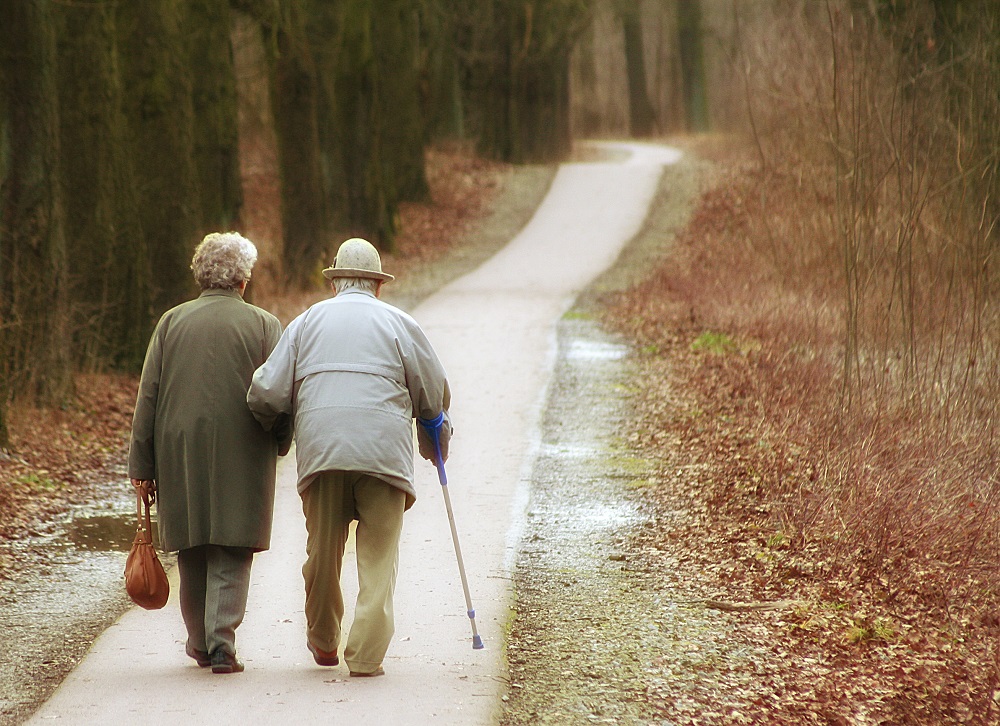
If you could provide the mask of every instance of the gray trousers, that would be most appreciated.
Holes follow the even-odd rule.
[[[204,545],[178,551],[178,566],[180,578],[179,598],[181,611],[188,635],[188,645],[193,649],[211,653],[220,648],[231,654],[236,655],[235,630],[242,623],[246,609],[253,553],[251,548]]]

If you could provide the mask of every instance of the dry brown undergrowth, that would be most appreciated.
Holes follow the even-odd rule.
[[[136,376],[87,374],[76,377],[76,391],[72,401],[61,409],[42,410],[23,406],[13,406],[9,422],[12,442],[12,451],[0,453],[0,538],[11,539],[30,534],[68,506],[90,500],[94,482],[107,481],[121,465],[137,389]],[[0,553],[0,578],[5,577],[5,564]]]
[[[940,506],[924,489],[935,486],[957,488],[992,476],[991,464],[968,442],[961,453],[941,447],[933,421],[912,418],[904,408],[846,415],[837,382],[836,329],[827,328],[829,308],[810,308],[806,294],[789,294],[752,255],[753,215],[765,213],[754,201],[780,190],[761,187],[774,182],[736,155],[723,160],[727,171],[707,194],[662,267],[641,287],[618,296],[606,314],[609,323],[636,339],[647,385],[639,396],[639,421],[629,440],[661,462],[660,486],[649,495],[668,511],[694,512],[690,525],[657,532],[651,537],[680,539],[725,601],[797,600],[803,603],[770,623],[773,653],[785,663],[778,676],[761,677],[761,700],[753,717],[769,723],[1000,723],[997,702],[1000,597],[995,562],[996,519],[971,486],[957,507]]]

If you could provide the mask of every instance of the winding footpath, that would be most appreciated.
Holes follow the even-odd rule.
[[[475,650],[445,508],[434,468],[422,459],[417,462],[417,502],[404,521],[396,595],[396,635],[385,661],[385,678],[349,679],[346,666],[318,668],[306,648],[301,567],[304,560],[305,526],[295,486],[294,451],[279,464],[272,549],[256,556],[246,618],[237,635],[237,646],[247,671],[238,675],[214,675],[183,655],[184,630],[177,604],[175,571],[171,599],[162,611],[130,610],[100,637],[86,657],[28,723],[173,725],[231,721],[242,724],[313,723],[325,720],[357,723],[467,725],[495,723],[505,686],[504,635],[511,605],[510,574],[519,543],[533,462],[538,450],[538,425],[554,361],[556,323],[584,287],[615,260],[624,244],[640,230],[664,166],[679,159],[680,153],[660,145],[599,144],[620,161],[562,164],[536,216],[509,244],[479,268],[449,284],[413,310],[448,370],[454,397],[452,413],[456,431],[447,468],[451,498],[484,649]],[[345,560],[346,629],[350,622],[356,585],[353,551]]]

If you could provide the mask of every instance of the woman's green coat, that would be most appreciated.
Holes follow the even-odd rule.
[[[251,548],[257,551],[269,548],[274,498],[276,459],[288,426],[265,432],[246,406],[246,395],[254,372],[266,359],[280,337],[281,325],[273,315],[244,301],[237,291],[213,289],[164,313],[150,340],[143,368],[134,415],[129,457],[129,477],[156,480],[158,490],[157,513],[161,546],[168,552],[208,544]]]

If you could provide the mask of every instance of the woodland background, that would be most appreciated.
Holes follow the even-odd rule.
[[[163,311],[195,293],[188,266],[191,250],[205,232],[233,228],[247,233],[261,249],[251,295],[260,302],[315,286],[337,242],[358,233],[392,253],[401,204],[428,199],[425,157],[435,145],[463,143],[485,158],[515,163],[550,163],[567,157],[574,138],[714,131],[746,142],[753,193],[741,201],[741,232],[710,269],[724,281],[712,294],[722,330],[749,316],[760,326],[779,322],[789,346],[783,362],[813,375],[796,393],[790,376],[779,396],[806,410],[817,398],[816,381],[836,394],[822,412],[831,442],[843,440],[842,422],[862,425],[856,459],[810,475],[825,482],[874,465],[890,435],[878,428],[886,419],[915,438],[879,487],[908,501],[923,497],[975,521],[975,543],[1000,539],[992,514],[997,485],[998,343],[996,229],[1000,205],[1000,7],[987,0],[289,0],[14,0],[0,6],[0,446],[8,446],[7,408],[14,403],[59,407],[73,395],[74,373],[138,369],[152,325]],[[707,267],[722,233],[702,239],[694,261]],[[823,511],[824,496],[799,492],[804,509]],[[956,490],[942,485],[960,471]],[[888,527],[897,513],[880,511]],[[685,298],[680,282],[671,304]]]
[[[12,0],[0,6],[0,173],[2,180],[0,243],[0,447],[9,443],[4,411],[13,399],[58,406],[71,393],[74,370],[137,369],[152,325],[164,310],[194,294],[188,263],[193,246],[209,231],[237,229],[252,237],[261,251],[251,291],[259,299],[314,285],[337,240],[359,234],[392,251],[400,202],[426,200],[425,149],[446,138],[472,144],[486,157],[517,163],[557,161],[569,151],[573,133],[648,133],[689,123],[678,97],[656,98],[649,89],[696,88],[699,95],[690,101],[692,126],[707,124],[703,85],[701,6],[698,2],[643,3],[626,0],[148,0]],[[571,109],[571,74],[583,85]],[[662,58],[665,36],[680,50]],[[700,78],[682,85],[679,68]]]
[[[781,675],[789,723],[801,723],[809,688],[842,715],[866,697],[901,723],[996,722],[1000,687],[1000,429],[1000,281],[996,256],[1000,198],[1000,5],[991,0],[476,0],[10,0],[0,3],[0,513],[61,490],[8,423],[12,409],[26,422],[94,394],[92,374],[133,376],[153,325],[164,309],[195,294],[188,267],[192,248],[208,230],[238,229],[259,245],[251,298],[266,307],[321,282],[319,272],[345,235],[363,234],[392,255],[404,205],[429,201],[428,163],[446,149],[512,164],[551,164],[568,157],[574,138],[632,136],[679,141],[719,165],[689,224],[640,286],[608,304],[608,322],[633,338],[645,366],[635,426],[626,438],[670,470],[649,496],[698,497],[706,526],[656,536],[692,538],[689,551],[731,587],[767,599],[793,596],[808,604],[787,619],[788,653],[834,652],[834,676],[814,672]],[[725,530],[729,554],[708,547]],[[117,438],[129,419],[124,409],[115,415]],[[674,406],[678,389],[694,398]]]

